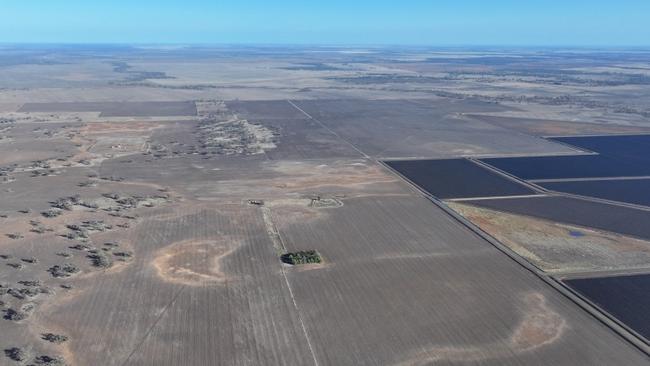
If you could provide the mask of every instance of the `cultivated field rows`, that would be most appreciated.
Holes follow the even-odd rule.
[[[157,50],[137,47],[70,53],[49,50],[24,52],[5,47],[0,61],[0,350],[0,364],[105,365],[644,365],[648,357],[612,330],[425,197],[375,159],[397,159],[575,154],[577,149],[541,138],[550,134],[647,132],[645,79],[623,67],[646,56],[632,52],[614,66],[606,54],[590,53],[591,63],[560,55],[532,57],[524,51],[486,54],[428,50],[319,50],[236,48]],[[588,232],[565,199],[555,199],[573,225],[559,225],[549,220],[548,208],[537,204],[539,218],[505,216],[496,209],[525,212],[536,198],[475,201],[473,221],[541,269],[560,274],[608,271],[608,262],[642,271],[647,241],[600,231]],[[616,207],[621,216],[634,218],[606,224],[643,238],[645,213],[629,216],[630,207]],[[289,265],[279,259],[286,251],[315,250],[324,258],[321,264]],[[605,206],[591,202],[580,207],[601,214]],[[495,196],[501,181],[512,181],[494,173]],[[532,247],[521,244],[525,233],[533,235]],[[469,183],[487,180],[481,169]],[[575,257],[588,244],[589,257]]]
[[[632,350],[602,324],[591,321],[589,316],[540,280],[445,214],[424,198],[415,197],[405,198],[370,197],[347,200],[324,220],[282,223],[282,217],[278,216],[280,231],[289,250],[315,247],[326,259],[325,264],[311,268],[290,270],[288,274],[300,309],[305,315],[307,330],[313,342],[317,358],[324,364],[410,365],[439,364],[486,364],[503,365],[524,363],[530,365],[590,363],[595,364],[645,364],[645,356]]]

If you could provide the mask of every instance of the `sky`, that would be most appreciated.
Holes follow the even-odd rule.
[[[211,0],[175,0],[0,0],[0,43],[114,43],[175,44],[277,44],[373,45],[496,46],[650,46],[650,0],[452,0],[446,1],[428,0],[345,0],[312,1],[282,0]]]

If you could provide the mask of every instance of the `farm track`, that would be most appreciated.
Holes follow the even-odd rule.
[[[270,239],[264,235],[262,215],[252,208],[231,206],[195,209],[188,207],[174,211],[175,218],[169,217],[159,221],[153,217],[141,225],[131,239],[136,243],[137,260],[130,267],[119,273],[102,277],[74,300],[52,310],[47,319],[67,330],[76,340],[71,349],[77,360],[76,364],[133,365],[223,364],[242,365],[265,364],[303,364],[303,360],[311,358],[303,334],[295,319],[285,283],[278,269],[277,257]],[[151,263],[161,249],[173,243],[190,239],[196,241],[218,240],[222,236],[236,239],[232,243],[234,252],[219,259],[226,277],[223,283],[203,281],[192,286],[162,279]],[[198,251],[185,256],[182,264],[188,268],[207,268],[214,259]],[[177,340],[170,345],[167,340],[171,338]],[[145,312],[135,309],[152,309]]]
[[[513,364],[546,365],[551,358],[558,364],[575,364],[579,360],[604,364],[620,362],[644,364],[645,357],[600,323],[590,320],[590,316],[561,295],[423,198],[417,197],[368,197],[348,200],[329,220],[279,225],[288,250],[315,248],[327,259],[324,268],[289,271],[288,276],[315,347],[317,357],[324,364],[427,364],[434,361],[441,364],[463,364],[470,362],[504,365]],[[518,324],[534,307],[526,306],[529,296],[543,298],[548,316],[558,320],[555,325],[542,323]],[[450,339],[464,346],[445,357],[438,353],[447,346]],[[531,339],[519,340],[515,335],[521,325],[538,335]],[[507,344],[508,340],[531,345],[521,348]],[[502,351],[494,353],[495,342],[505,345]]]
[[[52,118],[69,119],[78,116],[84,128],[56,130],[39,122],[18,123],[3,151],[10,161],[34,165],[29,172],[45,172],[32,178],[24,171],[7,173],[18,182],[3,187],[3,210],[10,216],[6,222],[25,233],[25,241],[2,236],[3,245],[14,255],[35,254],[41,265],[17,270],[3,266],[0,276],[13,284],[37,274],[54,287],[65,282],[50,278],[47,267],[65,261],[55,252],[80,243],[59,237],[51,242],[30,231],[29,219],[38,218],[60,230],[90,214],[84,208],[50,221],[40,217],[53,200],[81,192],[86,200],[115,192],[146,196],[166,193],[172,197],[159,207],[140,211],[130,227],[91,236],[94,246],[113,239],[135,253],[130,262],[105,270],[90,267],[87,253],[75,251],[71,261],[84,266],[80,274],[65,280],[75,288],[47,297],[28,320],[15,322],[3,319],[11,347],[37,345],[39,352],[63,356],[70,365],[365,365],[503,365],[646,364],[648,357],[557,291],[560,286],[547,283],[497,249],[504,250],[436,201],[409,186],[375,160],[379,156],[426,156],[434,159],[467,156],[576,154],[573,149],[466,117],[458,111],[507,111],[510,107],[468,99],[462,101],[343,98],[322,100],[282,94],[271,101],[216,101],[211,93],[200,104],[199,118],[184,116],[172,122],[172,114],[194,114],[167,104],[169,116],[157,120],[153,115],[168,102],[100,104],[112,118],[52,112]],[[272,139],[261,149],[232,150],[200,139],[202,118],[227,121],[234,115],[244,119],[247,132],[230,125],[228,135],[239,136],[243,146],[260,144],[251,131],[264,131]],[[283,251],[317,249],[325,260],[321,264],[290,267],[279,262]],[[54,330],[71,338],[62,346],[42,344],[41,333]],[[56,160],[51,173],[32,161],[41,156]],[[131,90],[126,86],[119,90],[121,101]],[[14,138],[22,144],[19,154],[11,144]],[[42,108],[71,108],[52,102]],[[159,97],[168,91],[152,87]],[[53,140],[40,139],[47,131]],[[69,132],[69,141],[59,138]]]

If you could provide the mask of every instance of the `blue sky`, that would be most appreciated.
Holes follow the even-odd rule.
[[[650,46],[650,0],[545,0],[460,0],[438,1],[402,0],[394,1],[372,0],[343,1],[249,0],[229,1],[187,0],[181,1],[113,0],[1,0],[0,5],[0,43],[214,43],[294,44],[386,44],[443,45],[596,46]]]

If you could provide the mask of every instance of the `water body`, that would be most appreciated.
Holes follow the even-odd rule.
[[[633,204],[641,205],[650,207],[650,179],[627,179],[623,180],[604,180],[582,181],[548,182],[538,184],[543,187],[550,190],[616,201]]]
[[[483,161],[499,169],[525,180],[542,179],[558,179],[600,177],[641,176],[650,175],[650,166],[616,158],[600,155],[583,155],[579,156],[554,156],[511,158],[497,158],[483,159]]]
[[[565,197],[527,197],[519,198],[477,200],[469,202],[473,205],[501,211],[530,216],[558,222],[608,231],[645,239],[650,239],[650,211]]]
[[[628,159],[641,162],[650,163],[650,135],[629,135],[625,136],[605,136],[583,137],[562,137],[552,138],[551,140],[557,141],[576,146],[580,148],[590,150],[606,156],[622,159]]]
[[[598,153],[598,155],[555,156],[508,158],[496,158],[482,159],[487,163],[522,179],[530,180],[535,179],[557,179],[599,177],[644,176],[650,175],[650,135],[636,135],[630,136],[567,137],[553,138],[552,140],[572,145]]]
[[[647,310],[650,309],[650,274],[638,275],[596,278],[565,280],[564,282],[572,288],[612,315],[647,339],[650,339],[650,317]]]
[[[535,192],[523,185],[506,178],[468,160],[464,159],[446,159],[444,160],[419,160],[387,161],[388,165],[417,185],[434,196],[442,199],[457,198],[512,196],[533,194]]]

